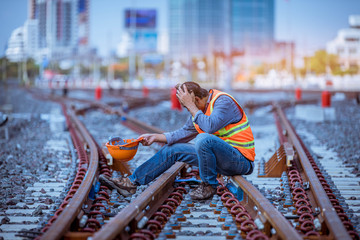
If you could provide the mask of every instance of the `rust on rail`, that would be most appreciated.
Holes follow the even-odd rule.
[[[257,189],[244,178],[241,176],[238,175],[231,177],[244,192],[246,195],[262,213],[262,214],[270,224],[274,228],[281,239],[298,239],[298,240],[302,239],[298,232],[294,229],[286,218],[278,211],[275,208]]]
[[[79,213],[84,202],[87,198],[93,182],[95,177],[96,172],[98,168],[98,154],[97,147],[92,138],[86,129],[83,125],[77,118],[74,113],[75,112],[70,111],[70,116],[75,124],[77,129],[80,131],[83,137],[87,143],[90,149],[90,157],[88,170],[86,175],[79,188],[76,192],[72,198],[70,202],[56,220],[51,226],[44,234],[40,239],[49,239],[47,240],[61,239],[64,234],[68,231],[72,223],[76,217]]]
[[[185,163],[177,162],[165,172],[152,184],[140,195],[125,208],[106,224],[97,232],[94,234],[93,238],[99,240],[113,239],[117,236],[120,235],[125,239],[129,237],[129,233],[124,230],[129,225],[132,229],[140,219],[144,216],[151,216],[152,212],[150,211],[156,211],[156,205],[162,203],[165,198],[171,193],[173,189],[172,185],[174,181],[176,176],[185,165]],[[148,212],[144,211],[145,208],[146,210],[148,205],[149,207]]]
[[[331,235],[336,239],[351,239],[351,238],[343,224],[332,205],[317,176],[302,146],[284,113],[280,107],[276,106],[277,112],[287,132],[288,136],[290,140],[294,146],[300,159],[300,162],[304,171],[304,173],[307,177],[310,183],[310,188],[315,198],[316,203],[320,206],[322,215],[326,223]]]

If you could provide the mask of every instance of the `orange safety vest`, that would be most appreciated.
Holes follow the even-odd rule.
[[[239,122],[232,124],[228,125],[214,133],[212,133],[222,139],[233,147],[237,149],[249,160],[254,161],[255,157],[255,149],[254,138],[249,124],[248,119],[244,111],[237,101],[230,95],[226,93],[222,92],[218,90],[212,89],[213,94],[208,107],[206,109],[205,115],[210,116],[213,110],[214,104],[216,100],[219,96],[224,95],[229,96],[237,105],[239,109],[242,114],[242,118]],[[196,129],[200,134],[205,132],[194,122],[193,123]]]

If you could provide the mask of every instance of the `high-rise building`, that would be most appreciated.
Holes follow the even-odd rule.
[[[36,19],[29,19],[25,21],[23,34],[24,38],[24,48],[27,55],[28,56],[35,56],[37,52],[38,48],[38,20]]]
[[[28,0],[28,19],[35,19],[36,5],[36,0]]]
[[[61,60],[71,57],[79,52],[79,47],[81,52],[86,54],[88,49],[89,23],[89,0],[28,0],[28,18],[22,28],[21,34],[18,28],[12,37],[9,41],[9,47],[17,45],[19,41],[14,39],[19,39],[21,35],[23,48],[25,56],[34,58],[39,62],[44,58]],[[14,49],[10,49],[8,52],[13,52]],[[20,58],[11,58],[15,60]]]
[[[227,53],[232,50],[243,51],[247,54],[252,55],[262,55],[269,54],[272,48],[274,41],[274,0],[171,0],[169,2],[169,50],[172,56],[182,58],[186,55],[194,56],[199,55],[203,56],[215,51],[221,51]]]
[[[38,48],[44,48],[47,46],[46,42],[46,38],[47,14],[47,6],[46,1],[40,1],[42,2],[37,1],[35,7],[35,17],[38,21]]]
[[[240,51],[244,51],[245,54],[254,55],[260,55],[269,54],[272,48],[274,41],[274,0],[231,0],[231,17],[232,39],[232,48]]]
[[[78,43],[80,47],[84,47],[88,46],[89,40],[89,0],[78,0]]]
[[[77,47],[78,38],[77,29],[78,22],[77,13],[78,0],[36,0],[39,5],[38,18],[39,22],[40,48],[45,47],[49,58],[62,58],[71,56]]]
[[[224,43],[225,29],[224,25],[225,21],[225,11],[226,1],[210,0],[169,0],[169,51],[173,57],[183,59],[192,56],[202,56],[214,51],[220,51],[224,49]]]

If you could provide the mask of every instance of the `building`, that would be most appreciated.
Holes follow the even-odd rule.
[[[224,36],[227,36],[225,27],[226,9],[227,1],[209,0],[169,0],[169,49],[171,56],[182,60],[196,56],[203,56],[216,51],[223,51],[225,46],[225,40]]]
[[[173,57],[183,59],[188,55],[195,56],[199,55],[204,56],[215,51],[228,53],[230,51],[242,52],[248,55],[262,55],[269,54],[273,48],[274,38],[274,0],[258,0],[254,1],[246,0],[226,0],[222,1],[212,0],[169,0],[169,51]]]
[[[178,0],[169,0],[169,49],[170,53],[173,58],[184,59],[190,58],[194,56],[204,56],[212,52],[219,51],[223,51],[225,46],[225,41],[224,36],[226,36],[225,21],[225,15],[226,1],[208,0]]]
[[[28,56],[34,56],[37,54],[38,48],[38,20],[36,19],[29,19],[25,22],[23,30],[24,38],[24,48],[27,55]]]
[[[360,15],[350,15],[349,18],[349,22],[350,28],[343,29],[339,30],[335,39],[327,43],[327,52],[329,53],[338,55],[341,66],[344,70],[348,69],[352,67],[360,67]]]
[[[8,45],[5,54],[8,59],[13,62],[19,62],[25,59],[26,55],[24,45],[24,27],[20,27],[15,29],[12,33],[8,42]]]
[[[89,19],[89,0],[28,0],[28,17],[21,31],[17,29],[12,37],[9,41],[8,47],[11,48],[6,52],[13,54],[17,51],[10,47],[19,45],[20,34],[21,35],[24,54],[19,57],[11,57],[11,59],[19,59],[24,56],[33,58],[40,62],[45,58],[59,60],[70,58],[79,53],[88,53]]]
[[[38,47],[38,23],[36,19],[27,19],[23,27],[18,28],[13,31],[10,38],[8,42],[8,46],[5,52],[6,57],[13,62],[17,62],[22,61],[30,57],[34,57],[37,53]]]
[[[78,0],[78,42],[80,49],[79,49],[81,52],[87,48],[89,43],[89,0]]]
[[[274,42],[274,0],[231,0],[231,34],[232,48],[238,51],[244,52],[247,55],[266,55],[271,53]]]
[[[76,0],[37,0],[36,5],[37,3],[35,17],[39,23],[39,49],[47,58],[58,59],[67,58],[74,54],[78,45],[78,34],[77,30],[78,20],[77,14],[78,6],[78,1]]]
[[[36,9],[36,0],[28,0],[28,19],[35,19]]]

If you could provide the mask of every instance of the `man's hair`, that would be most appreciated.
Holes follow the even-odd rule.
[[[182,90],[184,90],[183,86],[186,85],[187,90],[188,88],[189,93],[193,92],[195,96],[200,97],[198,98],[203,98],[208,96],[208,94],[209,94],[207,90],[200,87],[200,85],[194,82],[186,82],[182,84],[178,84],[174,87],[178,90],[181,86]]]

